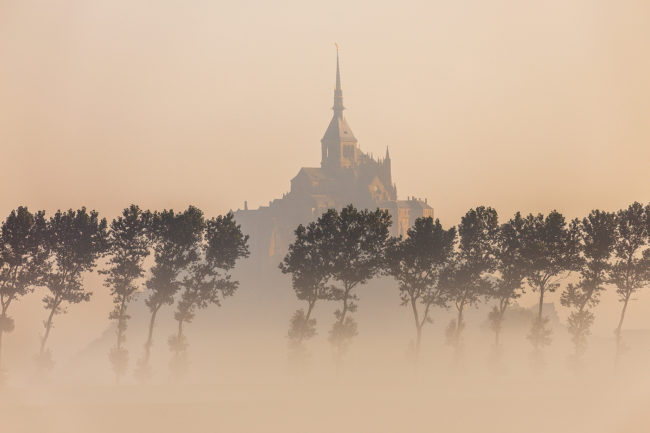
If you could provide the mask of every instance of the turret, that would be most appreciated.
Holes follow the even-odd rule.
[[[382,172],[383,179],[382,180],[387,187],[393,186],[391,170],[391,161],[389,151],[387,145],[385,157],[383,161]],[[395,195],[396,197],[396,192]]]

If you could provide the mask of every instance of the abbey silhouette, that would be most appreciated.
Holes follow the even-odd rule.
[[[291,181],[291,190],[280,199],[274,200],[255,210],[249,210],[247,206],[235,212],[236,220],[250,237],[252,256],[257,259],[272,258],[282,259],[293,236],[293,231],[300,224],[310,222],[330,208],[341,208],[349,204],[362,208],[388,210],[393,219],[392,234],[405,236],[408,228],[412,226],[416,218],[433,216],[433,208],[424,200],[412,198],[405,200],[397,200],[397,186],[392,182],[390,154],[387,147],[385,157],[376,159],[361,151],[356,138],[343,115],[344,110],[340,74],[338,50],[337,49],[336,84],[334,92],[333,116],[321,141],[322,154],[321,167],[303,167]]]

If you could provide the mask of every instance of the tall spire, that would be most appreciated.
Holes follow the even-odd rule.
[[[339,58],[339,49],[338,44],[335,43],[336,49],[336,61],[337,59],[336,68],[336,89],[339,90],[341,89],[340,81],[340,77]]]
[[[336,45],[337,52],[336,77],[336,84],[334,95],[333,116],[325,133],[321,141],[322,153],[322,159],[321,163],[322,167],[346,168],[353,167],[358,165],[359,150],[357,146],[357,141],[352,131],[343,116],[344,109],[340,76],[339,51],[338,45]]]
[[[338,44],[334,44],[336,45],[336,86],[334,94],[334,104],[333,108],[335,117],[342,118],[342,112],[345,108],[343,105],[343,100],[341,86],[340,78],[339,57],[339,49]]]

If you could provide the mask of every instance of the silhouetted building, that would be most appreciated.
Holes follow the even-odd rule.
[[[390,155],[387,147],[385,157],[376,159],[362,152],[354,135],[343,114],[344,110],[340,76],[339,61],[337,51],[336,85],[334,96],[333,116],[321,141],[322,158],[320,167],[303,167],[291,181],[291,190],[280,199],[274,200],[256,210],[249,210],[246,204],[244,210],[236,210],[235,216],[245,233],[249,234],[252,257],[273,257],[281,260],[293,238],[293,232],[298,224],[310,222],[332,207],[338,209],[350,204],[362,209],[374,209],[379,208],[388,210],[393,219],[392,234],[406,236],[406,231],[418,217],[433,217],[433,208],[420,199],[397,200],[397,189],[392,180]]]

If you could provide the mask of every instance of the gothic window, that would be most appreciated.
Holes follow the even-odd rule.
[[[347,158],[353,158],[354,156],[354,147],[351,145],[345,145],[343,151],[343,156]]]

